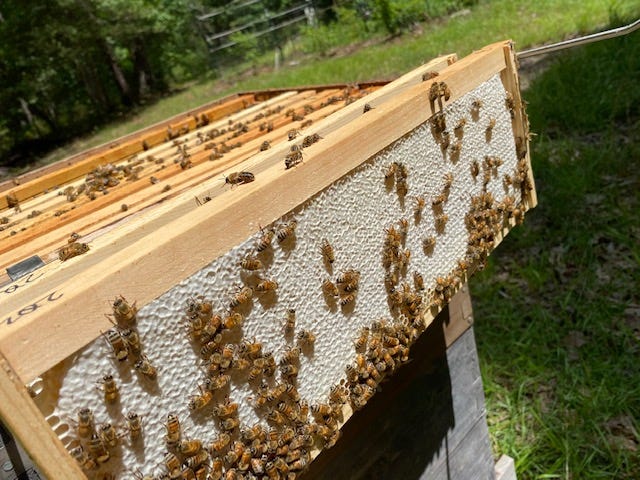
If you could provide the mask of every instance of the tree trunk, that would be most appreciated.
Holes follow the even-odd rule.
[[[105,39],[101,39],[103,49],[109,61],[109,65],[112,71],[114,79],[120,91],[123,103],[128,106],[130,106],[137,102],[123,71],[118,63],[113,49]]]

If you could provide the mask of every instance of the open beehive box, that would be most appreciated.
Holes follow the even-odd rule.
[[[392,82],[247,93],[216,102],[3,188],[3,223],[0,262],[12,278],[2,288],[0,346],[5,374],[2,379],[1,415],[49,478],[128,478],[154,475],[161,478],[254,477],[295,478],[323,448],[333,447],[352,411],[363,407],[390,374],[407,361],[411,345],[507,233],[536,202],[528,155],[528,127],[519,91],[515,58],[511,43],[501,41],[457,61],[451,54],[434,60]]]

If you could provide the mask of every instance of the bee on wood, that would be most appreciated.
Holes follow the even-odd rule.
[[[427,81],[432,79],[438,76],[439,74],[439,72],[433,71],[427,71],[429,72],[425,72],[422,76],[422,81]]]
[[[364,103],[366,104],[363,107],[363,114],[368,112],[374,108],[368,103]]]
[[[288,309],[286,319],[284,327],[284,332],[286,336],[292,336],[294,332],[295,326],[296,317],[296,313],[295,309]]]
[[[431,254],[433,251],[435,247],[436,243],[436,238],[433,236],[428,236],[430,237],[426,237],[423,241],[423,248],[426,254]]]
[[[78,418],[77,423],[77,435],[82,438],[89,437],[94,431],[94,416],[92,411],[88,408],[84,407],[79,410],[77,414]]]
[[[130,305],[121,294],[114,300],[112,305],[113,313],[112,315],[118,326],[129,326],[136,323],[138,310],[136,306],[137,301]]]
[[[69,259],[83,254],[89,251],[89,247],[87,243],[73,242],[63,247],[58,250],[58,256],[61,261],[65,261]]]
[[[513,95],[509,92],[507,92],[505,98],[505,105],[510,114],[512,120],[515,118],[515,101]]]
[[[105,404],[112,404],[116,402],[119,396],[119,391],[114,379],[112,375],[108,374],[104,375],[101,381],[97,382],[99,386],[97,388],[103,391]]]
[[[295,233],[297,225],[297,220],[292,220],[287,224],[278,229],[276,233],[277,238],[280,243],[284,242],[288,238],[292,237]]]
[[[266,140],[262,142],[262,143],[259,150],[261,151],[265,151],[271,148],[271,144],[270,141]]]
[[[291,130],[287,131],[287,135],[288,141],[292,141],[299,135],[299,131],[295,129],[289,129]]]
[[[337,297],[339,296],[339,292],[337,287],[336,286],[330,279],[326,279],[322,284],[322,290],[324,294],[325,295],[329,297]]]
[[[299,344],[306,345],[313,345],[315,342],[316,338],[314,334],[310,331],[308,330],[301,330],[297,335],[297,339]]]
[[[251,299],[253,295],[253,289],[250,287],[244,287],[237,293],[231,298],[229,305],[231,309],[235,308],[241,304],[247,303]]]
[[[285,169],[289,169],[297,165],[303,161],[303,155],[301,151],[291,150],[285,157]]]
[[[82,469],[87,470],[92,470],[97,469],[98,465],[94,459],[90,457],[81,445],[79,445],[70,451],[71,456],[75,459]]]
[[[167,416],[167,421],[165,426],[166,430],[165,441],[167,448],[171,449],[176,448],[181,438],[181,429],[179,421],[177,415],[173,413],[169,413]]]
[[[249,183],[254,181],[255,177],[253,173],[245,171],[239,172],[234,172],[225,177],[225,184],[238,185]]]
[[[256,248],[256,251],[259,253],[265,250],[270,246],[274,236],[275,236],[275,232],[272,228],[265,231],[261,228],[262,235],[260,239]]]
[[[216,456],[220,455],[229,444],[231,439],[230,435],[227,433],[222,433],[217,436],[215,440],[208,445],[208,450],[212,456]]]
[[[185,457],[189,457],[194,455],[198,453],[202,448],[202,441],[195,439],[197,440],[183,440],[179,443],[178,448],[179,453]]]
[[[272,280],[261,279],[256,286],[256,290],[261,293],[271,292],[276,290],[278,288],[278,284],[276,281]]]
[[[142,355],[140,359],[134,364],[134,368],[146,377],[151,380],[156,380],[157,376],[157,369],[153,366],[151,364],[146,356]]]
[[[332,246],[328,241],[327,239],[322,239],[321,250],[320,248],[324,261],[332,265],[335,260],[334,250]]]
[[[251,256],[248,256],[240,261],[240,265],[243,269],[251,271],[259,270],[264,268],[264,267],[261,261],[255,257]]]
[[[304,138],[302,142],[302,148],[306,148],[317,142],[322,138],[319,134],[316,133],[305,137]]]
[[[113,353],[118,361],[121,362],[125,361],[129,356],[129,351],[126,343],[118,331],[114,328],[113,328],[109,330],[108,329],[106,334],[104,334],[109,344],[113,350]]]

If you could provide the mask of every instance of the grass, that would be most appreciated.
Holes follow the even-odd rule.
[[[538,134],[532,145],[532,157],[540,204],[495,252],[487,269],[471,282],[476,320],[476,331],[487,400],[490,428],[495,450],[515,458],[519,479],[548,478],[577,479],[640,479],[640,423],[640,293],[640,174],[637,167],[640,156],[640,94],[635,87],[640,79],[640,33],[632,36],[582,47],[559,56],[543,74],[536,78],[523,96],[528,100],[532,131]]]
[[[370,39],[373,45],[342,56],[338,50],[335,57],[321,58],[306,56],[297,59],[297,66],[288,66],[277,71],[264,71],[258,76],[242,76],[238,69],[229,70],[220,78],[205,80],[188,85],[180,92],[137,111],[121,121],[107,125],[94,134],[77,140],[51,153],[40,160],[37,165],[46,164],[109,141],[226,94],[243,90],[338,82],[344,82],[395,77],[440,54],[456,52],[461,57],[486,44],[508,38],[514,39],[519,50],[529,46],[561,39],[573,34],[598,30],[608,24],[612,7],[623,16],[640,10],[640,0],[629,0],[619,4],[600,0],[541,0],[533,3],[528,0],[484,0],[466,13],[422,24],[415,31],[390,40],[380,36]],[[21,172],[12,170],[13,175]]]

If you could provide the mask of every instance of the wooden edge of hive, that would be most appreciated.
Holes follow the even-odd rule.
[[[51,236],[39,226],[34,230],[21,232],[6,243],[0,256],[0,265],[9,266],[24,258],[34,254],[43,254],[42,247]],[[378,104],[387,100],[392,95],[411,85],[418,83],[425,72],[438,72],[455,62],[457,57],[454,53],[438,57],[393,81],[389,86],[393,88],[381,88],[367,95],[365,100]],[[109,208],[119,210],[121,203],[114,200],[123,196],[122,189],[118,189],[110,196],[96,200],[102,205],[92,202],[61,217],[54,222],[48,222],[57,229],[64,229],[64,234],[61,238],[59,231],[56,237],[58,242],[64,241],[69,231],[83,231],[85,236],[88,230],[81,225],[83,212]],[[242,148],[234,151],[229,159],[211,167],[202,164],[183,173],[180,178],[196,170],[200,171],[207,169],[204,182],[192,184],[197,188],[211,178],[217,179],[225,170],[244,160]],[[326,135],[362,112],[362,102],[355,102],[353,107],[345,107],[331,114],[331,120],[322,130],[322,135]],[[176,203],[182,201],[192,205],[193,191],[186,198],[176,199],[177,193],[162,195],[157,200],[163,204],[160,210],[168,210],[174,208]],[[281,145],[259,157],[271,156],[273,162],[275,154],[281,157],[285,155],[288,145]],[[148,188],[138,194],[151,195]],[[326,88],[320,88],[320,92],[333,91]],[[203,195],[201,187],[195,196]],[[262,106],[276,97],[271,96]],[[280,93],[280,97],[284,95],[290,92]],[[253,160],[258,161],[252,153]],[[144,223],[144,218],[138,220]],[[29,247],[33,241],[34,247]],[[245,110],[252,110],[252,106]],[[48,245],[52,245],[50,239]],[[243,114],[244,110],[237,115]]]
[[[123,293],[143,306],[168,290],[179,281],[196,272],[258,230],[258,225],[269,225],[358,166],[398,138],[432,117],[427,93],[433,79],[407,88],[394,97],[394,101],[383,103],[365,115],[361,115],[310,148],[309,157],[298,167],[285,171],[281,161],[265,169],[254,182],[232,190],[228,189],[201,208],[192,209],[187,216],[175,211],[163,225],[153,230],[153,241],[147,236],[123,248],[116,242],[109,248],[94,252],[92,265],[70,262],[33,285],[2,302],[3,310],[10,316],[26,308],[31,310],[17,323],[1,325],[0,348],[20,378],[27,382],[95,339],[110,326],[104,316],[107,301]],[[452,92],[449,104],[507,67],[503,52],[504,42],[499,42],[474,53],[452,64],[437,77],[437,81],[446,81]],[[207,251],[201,252],[201,238],[207,238]],[[88,302],[88,298],[105,300]]]

